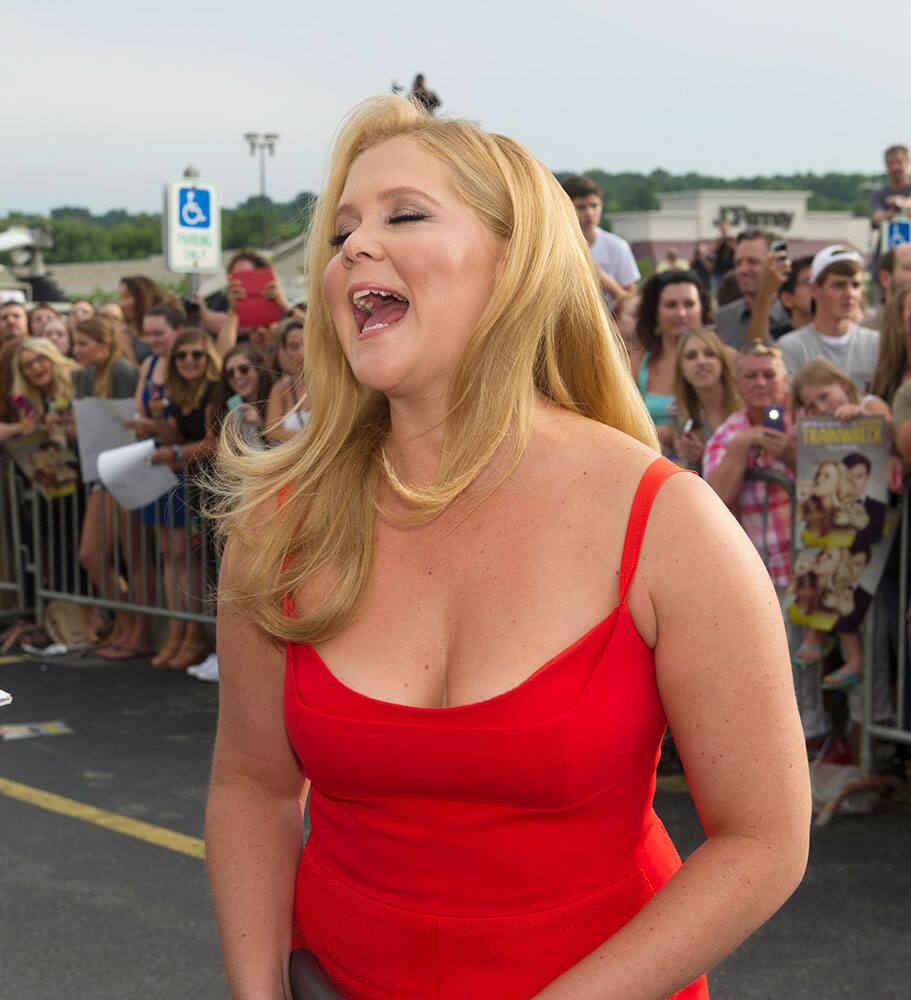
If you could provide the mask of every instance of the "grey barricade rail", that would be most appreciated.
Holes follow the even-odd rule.
[[[880,627],[883,614],[882,602],[875,600],[869,612],[864,650],[862,769],[868,774],[872,772],[874,760],[874,743],[879,740],[911,746],[911,714],[909,676],[911,669],[909,662],[909,558],[911,554],[911,480],[905,479],[899,509],[899,528],[896,543],[899,547],[898,558],[899,574],[895,645],[895,682],[891,686],[891,723],[874,720],[874,686],[875,668],[874,657],[875,647],[873,641],[868,641]]]
[[[79,484],[71,496],[49,499],[4,465],[4,490],[10,490],[18,503],[7,507],[5,492],[0,543],[0,591],[15,591],[23,611],[29,593],[36,619],[41,622],[46,602],[56,599],[109,609],[214,624],[218,553],[212,526],[200,513],[200,490],[190,477],[182,481],[178,490],[141,511],[126,512],[97,484]]]
[[[26,572],[26,549],[22,533],[22,512],[26,509],[24,500],[25,484],[14,463],[5,455],[0,452],[0,596],[0,616],[21,617],[30,611]]]
[[[787,494],[791,513],[790,519],[791,523],[791,562],[793,566],[795,551],[795,517],[796,507],[795,502],[796,490],[794,481],[785,474],[774,470],[752,469],[747,469],[744,476],[745,481],[761,483],[766,483],[765,500],[763,508],[763,540],[764,546],[768,537],[769,501],[769,485],[776,484],[782,488]],[[768,563],[767,552],[761,548],[760,552],[764,562]]]

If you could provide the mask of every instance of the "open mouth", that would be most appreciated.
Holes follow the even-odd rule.
[[[374,333],[392,326],[402,320],[407,312],[410,304],[408,299],[380,286],[362,286],[354,291],[350,296],[359,337]]]

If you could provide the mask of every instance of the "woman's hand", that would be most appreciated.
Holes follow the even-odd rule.
[[[695,467],[701,465],[705,445],[700,439],[690,432],[684,432],[678,436],[676,448],[677,454],[689,465]]]
[[[159,398],[151,398],[148,403],[148,408],[150,416],[154,419],[162,419],[166,414],[168,402],[164,397]]]
[[[134,419],[123,422],[123,426],[128,429],[133,430],[139,437],[149,437],[154,435],[156,431],[156,424],[155,420],[137,415]]]
[[[848,422],[856,418],[862,414],[862,408],[859,404],[849,403],[841,404],[833,413],[835,418],[844,422]]]
[[[236,313],[236,306],[238,300],[246,297],[246,291],[238,280],[229,275],[229,280],[226,292],[229,313]]]
[[[167,465],[173,468],[175,465],[175,455],[173,446],[166,445],[158,448],[153,452],[149,459],[149,465]]]
[[[277,278],[274,281],[270,282],[263,287],[262,295],[264,299],[272,299],[277,303],[283,314],[290,313],[290,304]]]
[[[27,436],[37,431],[41,424],[40,418],[34,414],[29,414],[22,417],[15,425],[16,429],[15,434],[18,435]]]
[[[257,409],[254,405],[245,403],[237,407],[237,411],[239,418],[248,424],[258,429],[262,427],[262,419]]]

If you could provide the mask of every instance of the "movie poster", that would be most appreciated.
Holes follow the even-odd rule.
[[[76,490],[78,475],[74,466],[78,458],[66,442],[42,429],[28,435],[19,436],[6,440],[5,446],[21,470],[47,499],[55,499],[72,495]]]
[[[861,417],[849,422],[800,416],[797,425],[797,469],[794,560],[791,577],[789,617],[794,623],[826,632],[856,631],[878,586],[894,533],[895,512],[889,510],[888,476],[890,443],[886,422],[882,417]]]

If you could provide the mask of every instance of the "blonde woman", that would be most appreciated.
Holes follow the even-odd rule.
[[[673,384],[675,408],[673,451],[690,469],[700,470],[706,442],[720,425],[743,404],[736,390],[735,375],[728,353],[715,331],[697,330],[683,333],[678,339]]]
[[[164,390],[168,403],[165,419],[159,425],[159,446],[151,457],[151,464],[166,464],[181,474],[211,453],[213,442],[207,430],[207,412],[214,402],[218,391],[221,371],[221,361],[208,334],[199,328],[185,328],[176,338],[166,360],[164,376]],[[197,613],[202,595],[202,569],[198,550],[190,545],[186,486],[184,482],[171,496],[166,518],[158,527],[160,548],[163,553],[167,596],[172,609]],[[201,624],[191,620],[176,618],[170,620],[168,634],[164,645],[151,661],[153,667],[183,671],[202,660],[209,651]]]
[[[25,339],[19,342],[13,357],[13,378],[10,399],[21,420],[45,426],[53,436],[65,437],[67,413],[74,397],[73,374],[77,366],[76,362],[62,355],[49,339],[41,337]]]
[[[144,568],[132,563],[141,549],[138,523],[119,508],[113,498],[97,482],[89,494],[82,525],[79,553],[80,561],[100,594],[112,599],[123,600],[125,583],[120,574],[115,556],[114,538],[118,537],[122,554],[127,563],[131,579],[138,579]],[[136,368],[124,358],[117,344],[117,328],[114,322],[100,314],[77,323],[73,336],[74,358],[81,367],[74,376],[76,398],[120,399],[134,397],[137,381]],[[150,652],[149,617],[125,611],[115,611],[110,631],[95,649],[101,658],[115,660],[145,656]]]
[[[809,800],[805,756],[778,604],[763,567],[744,533],[705,484],[666,462],[603,302],[571,203],[548,171],[516,142],[459,121],[436,121],[402,98],[377,98],[356,110],[339,137],[311,229],[305,362],[311,417],[303,432],[279,448],[254,453],[223,448],[227,538],[218,615],[221,706],[207,819],[207,857],[231,994],[276,999],[289,995],[288,946],[313,953],[332,987],[345,997],[655,998],[707,996],[703,974],[773,912],[799,883],[805,863]],[[682,866],[651,806],[657,754],[668,718],[710,837]],[[311,781],[312,832],[302,855],[300,801],[305,774]]]

